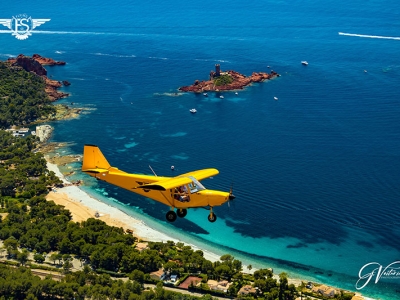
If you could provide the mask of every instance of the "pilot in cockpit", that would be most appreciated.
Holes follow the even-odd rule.
[[[184,202],[189,202],[190,200],[190,198],[187,192],[187,190],[185,186],[181,186],[175,189],[175,191],[174,198],[179,201]]]

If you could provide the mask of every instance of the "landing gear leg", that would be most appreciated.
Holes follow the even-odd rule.
[[[211,206],[210,209],[210,213],[208,217],[208,220],[213,223],[214,222],[217,220],[217,216],[213,213],[212,208]]]
[[[174,222],[177,218],[177,216],[175,212],[173,211],[175,210],[171,210],[167,212],[166,217],[167,221],[172,222]]]

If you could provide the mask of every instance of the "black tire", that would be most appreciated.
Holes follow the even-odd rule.
[[[166,217],[167,221],[172,222],[174,222],[177,218],[177,216],[175,212],[173,211],[168,211],[166,215]]]
[[[187,214],[187,209],[178,209],[177,212],[177,216],[181,218],[184,218]]]
[[[208,217],[208,220],[212,223],[216,221],[217,219],[217,218],[216,214],[212,213],[210,213]]]

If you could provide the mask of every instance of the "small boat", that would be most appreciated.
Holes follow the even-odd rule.
[[[203,93],[203,96],[208,97],[208,94],[207,93]]]
[[[172,170],[174,170],[174,166],[172,164],[171,169]]]
[[[301,61],[302,66],[303,65],[306,65],[307,67],[308,63],[307,61]]]
[[[367,73],[367,70],[364,70],[364,73]]]
[[[222,99],[225,97],[221,95],[221,96],[218,97]]]
[[[274,100],[278,100],[278,97],[274,97]]]
[[[194,108],[190,109],[190,112],[193,113],[193,114],[197,112],[198,111]]]
[[[235,95],[238,95],[238,92],[235,92]]]

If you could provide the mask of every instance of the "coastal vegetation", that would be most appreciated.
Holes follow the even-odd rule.
[[[36,138],[32,136],[22,139],[13,136],[8,132],[0,130],[0,188],[1,204],[8,203],[13,203],[14,198],[24,201],[32,197],[46,194],[49,187],[58,185],[62,183],[60,179],[53,172],[48,170],[46,165],[46,161],[41,153],[34,153],[33,151],[37,145]]]
[[[221,86],[231,84],[233,82],[233,78],[228,74],[224,74],[219,76],[214,79],[214,84],[217,86]]]
[[[45,91],[45,82],[43,78],[31,72],[28,72],[19,67],[12,67],[9,63],[0,61],[0,129],[7,128],[12,125],[23,125],[28,124],[38,119],[55,113],[55,109]]]

